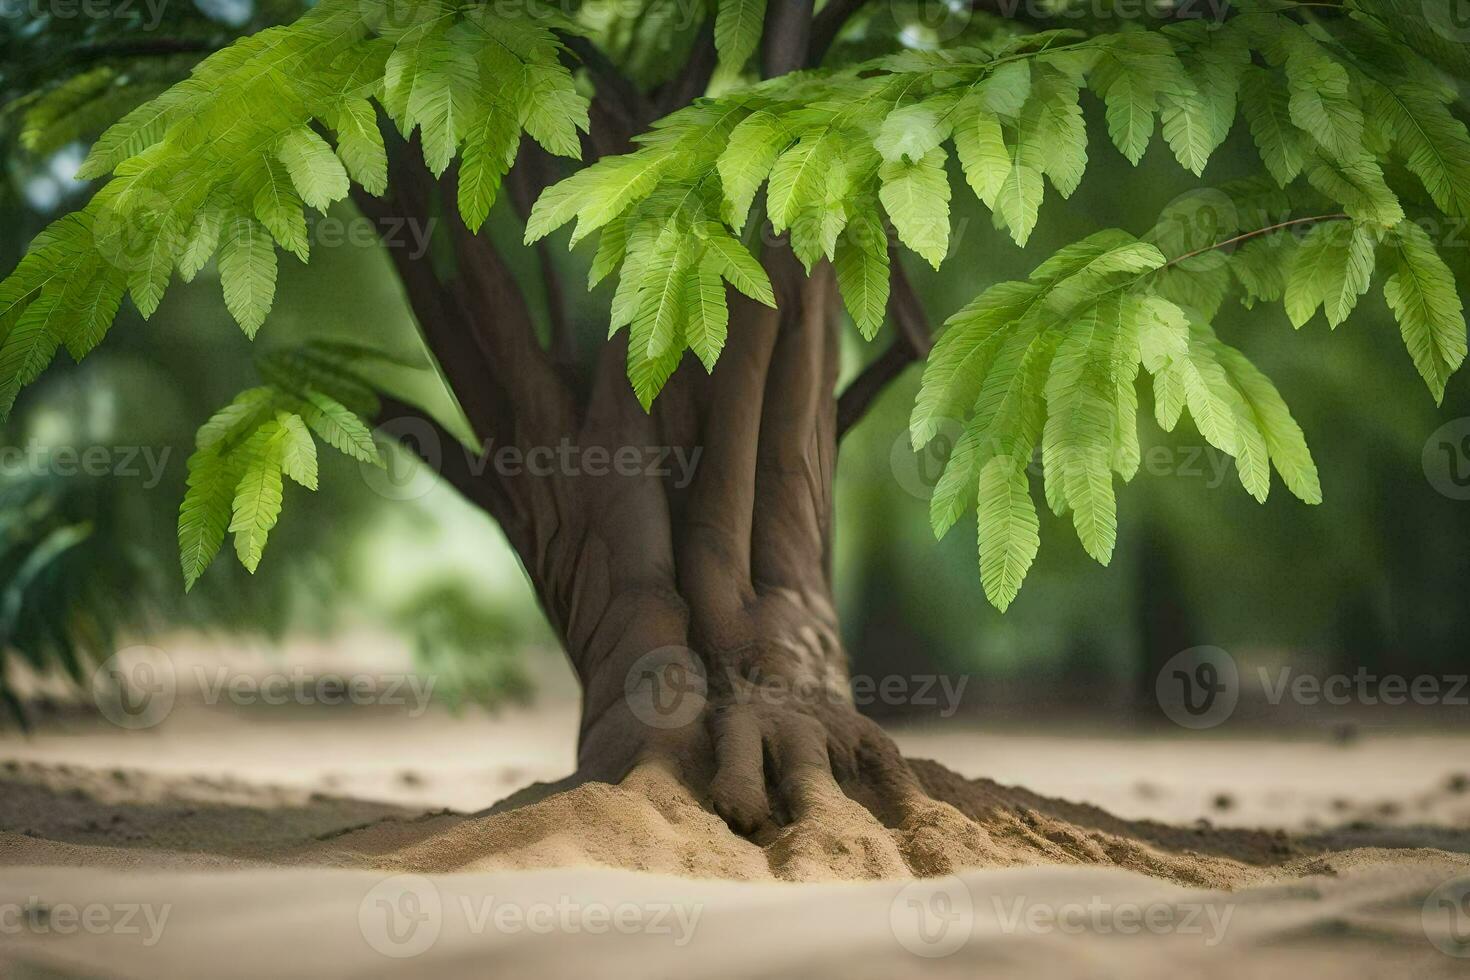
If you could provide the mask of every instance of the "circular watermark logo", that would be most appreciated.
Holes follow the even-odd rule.
[[[182,235],[173,214],[174,204],[164,195],[148,189],[134,189],[123,195],[114,195],[98,202],[93,216],[92,235],[99,256],[119,271],[133,273],[146,269],[153,263],[167,260],[178,252],[182,244]]]
[[[1422,923],[1426,935],[1434,946],[1447,955],[1459,958],[1470,958],[1470,876],[1462,876],[1445,881],[1427,896],[1421,910]]]
[[[135,646],[121,650],[102,663],[93,673],[91,687],[94,702],[105,718],[121,728],[135,730],[151,728],[159,724],[172,712],[177,694],[177,673],[171,660],[163,650],[149,646]]]
[[[664,730],[681,728],[693,722],[701,716],[708,700],[708,682],[704,667],[693,651],[681,646],[669,646],[656,649],[642,656],[633,664],[625,678],[625,698],[634,716],[650,727]]]
[[[1157,675],[1155,687],[1158,704],[1168,718],[1182,727],[1195,730],[1214,728],[1228,720],[1236,708],[1240,693],[1240,676],[1235,660],[1226,650],[1212,646],[1201,646],[1185,650],[1170,658]]]
[[[388,878],[376,884],[363,898],[358,908],[358,923],[361,934],[371,948],[385,956],[398,959],[418,956],[430,949],[438,941],[443,921],[443,901],[438,889],[430,879],[422,875],[406,874]]]
[[[363,22],[379,33],[397,33],[424,26],[433,20],[438,9],[437,5],[424,3],[419,0],[359,0]]]
[[[374,431],[381,448],[386,444],[398,444],[412,452],[381,451],[382,466],[365,461],[358,463],[363,480],[373,492],[391,501],[399,502],[420,499],[434,489],[443,460],[444,447],[435,428],[426,420],[413,417],[404,417],[386,421]]]
[[[1434,432],[1425,443],[1422,454],[1422,465],[1425,476],[1432,487],[1442,495],[1455,500],[1470,500],[1470,416],[1449,421]]]
[[[938,45],[958,37],[969,27],[973,19],[972,4],[966,0],[904,0],[890,3],[890,9],[905,41],[926,47]]]
[[[973,898],[962,879],[951,877],[921,880],[905,886],[894,899],[890,907],[890,927],[897,941],[906,951],[925,958],[938,958],[951,955],[963,947],[972,935],[974,927]]]
[[[1470,0],[1422,0],[1422,10],[1426,21],[1436,34],[1452,42],[1463,43],[1470,42]]]
[[[905,432],[895,439],[890,454],[890,468],[900,487],[914,497],[926,500],[932,496],[965,430],[961,423],[952,419],[944,419],[939,422],[934,437],[921,449],[914,451],[909,435]]]
[[[1228,261],[1227,255],[1215,246],[1240,234],[1240,216],[1231,197],[1216,189],[1206,188],[1189,191],[1177,197],[1163,208],[1149,239],[1166,255],[1182,259],[1181,266],[1190,272],[1207,272],[1224,266]]]

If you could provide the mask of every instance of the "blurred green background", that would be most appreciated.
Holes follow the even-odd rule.
[[[1157,432],[1144,396],[1144,471],[1120,493],[1121,535],[1112,568],[1088,560],[1067,522],[1043,513],[1042,553],[1017,603],[1002,617],[983,600],[976,567],[973,515],[936,545],[927,522],[927,495],[942,461],[910,452],[905,428],[920,369],[911,368],[842,446],[837,572],[846,641],[857,673],[967,672],[974,675],[966,710],[1016,714],[1046,704],[1082,711],[1146,705],[1159,664],[1186,647],[1210,644],[1265,661],[1309,661],[1335,668],[1433,674],[1463,666],[1470,627],[1470,503],[1443,495],[1426,477],[1421,460],[1436,429],[1470,415],[1470,382],[1461,374],[1437,408],[1415,372],[1390,315],[1376,291],[1332,337],[1321,320],[1296,333],[1278,304],[1248,311],[1229,297],[1216,323],[1223,340],[1242,348],[1275,380],[1306,432],[1321,471],[1326,503],[1306,508],[1277,486],[1264,507],[1241,490],[1229,461],[1207,446],[1186,420],[1172,436]],[[289,487],[285,514],[256,577],[222,558],[186,598],[177,567],[173,530],[195,427],[242,388],[257,383],[251,353],[314,338],[350,339],[418,357],[417,333],[387,260],[349,206],[317,221],[310,268],[283,257],[276,308],[253,348],[226,314],[212,268],[191,285],[176,284],[148,324],[126,305],[106,344],[81,365],[59,364],[24,394],[0,437],[0,631],[8,648],[39,665],[104,660],[120,639],[186,626],[281,637],[368,628],[400,637],[447,679],[438,689],[455,701],[485,703],[528,695],[522,652],[553,645],[518,564],[490,521],[431,480],[410,479],[401,458],[388,478],[326,454],[319,493]],[[1068,202],[1051,196],[1029,248],[1018,250],[969,194],[956,194],[955,252],[940,274],[914,265],[910,273],[936,325],[990,283],[1023,276],[1054,249],[1110,225],[1143,235],[1172,210],[1205,245],[1249,216],[1223,215],[1157,141],[1136,171],[1111,147],[1090,104],[1092,162],[1080,192]],[[83,153],[79,144],[36,158],[7,136],[0,196],[0,263],[10,269],[37,230],[89,192],[70,178]],[[1220,183],[1260,169],[1242,125],[1205,171],[1207,183]],[[198,30],[235,30],[239,16],[267,18],[249,5],[197,4]],[[1470,283],[1470,231],[1447,228],[1439,244],[1463,283]],[[572,301],[589,337],[603,332],[607,288]],[[866,346],[851,333],[847,369],[852,374],[887,341]],[[505,241],[520,237],[513,212],[502,204],[490,232]],[[3,87],[11,98],[27,84],[18,62],[8,62]],[[106,473],[65,462],[102,446]],[[565,257],[564,280],[579,282],[587,255]]]

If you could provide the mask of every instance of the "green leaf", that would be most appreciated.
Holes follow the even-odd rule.
[[[1321,504],[1323,498],[1317,469],[1302,431],[1272,382],[1239,351],[1224,344],[1216,344],[1215,350],[1230,379],[1248,406],[1257,427],[1264,436],[1270,459],[1282,477],[1290,492],[1309,505]]]
[[[643,274],[642,299],[633,327],[631,344],[644,346],[649,359],[657,359],[673,350],[678,339],[678,328],[686,314],[684,281],[694,259],[688,239],[671,223],[660,235],[649,263]]]
[[[636,202],[648,196],[656,186],[666,162],[651,154],[634,154],[630,156],[603,161],[583,173],[598,175],[589,188],[589,196],[577,213],[577,226],[571,238],[571,245],[575,246],[592,232],[604,226]],[[578,178],[574,176],[568,183]]]
[[[253,338],[263,323],[273,303],[276,284],[276,257],[270,237],[260,225],[248,218],[236,217],[229,221],[224,231],[218,264],[227,308],[248,337]]]
[[[1163,115],[1163,131],[1165,139],[1182,167],[1198,176],[1202,174],[1216,145],[1212,120],[1209,114],[1209,106],[1198,93],[1191,93],[1166,97]]]
[[[1293,45],[1286,62],[1286,71],[1289,87],[1289,111],[1294,124],[1312,137],[1337,159],[1347,162],[1362,153],[1363,127],[1362,112],[1353,96],[1348,72],[1313,41],[1304,40]]]
[[[345,98],[337,114],[337,152],[350,174],[371,195],[380,196],[386,191],[388,180],[386,151],[373,105],[363,98]]]
[[[978,541],[981,578],[986,595],[999,611],[1005,612],[1014,600],[1039,550],[1039,520],[1028,485],[1026,465],[1029,461],[997,456],[988,461],[981,470],[978,485]]]
[[[763,31],[767,0],[719,0],[715,24],[715,44],[721,63],[737,70],[743,67],[759,46]]]
[[[467,46],[446,37],[435,43],[420,55],[406,111],[410,126],[419,126],[425,163],[436,177],[441,176],[451,161],[475,117],[484,83],[475,60]],[[534,108],[533,97],[528,96],[520,114],[528,119]]]
[[[132,215],[117,215],[115,219],[131,226],[121,231],[122,251],[115,253],[100,234],[98,245],[104,257],[115,257],[127,273],[129,295],[146,321],[157,309],[166,290],[176,257],[182,252],[183,244],[175,213],[164,214],[151,213]]]
[[[243,471],[236,486],[232,506],[233,518],[228,528],[235,536],[236,555],[247,570],[254,573],[258,567],[269,533],[278,521],[283,501],[282,463],[281,456],[286,432],[281,423],[273,419],[264,423],[250,438],[240,452]]]
[[[936,147],[917,162],[886,162],[878,169],[881,182],[880,199],[904,244],[927,260],[937,270],[948,253],[950,229],[950,189],[945,170],[947,155],[942,147]]]
[[[701,225],[700,230],[712,259],[716,262],[721,275],[744,295],[771,308],[777,306],[772,285],[764,268],[744,245],[733,237],[718,223],[709,222]]]
[[[357,460],[381,465],[381,458],[369,427],[351,411],[334,399],[318,391],[309,391],[307,395],[310,405],[303,408],[302,414],[308,426],[329,445],[341,452]]]
[[[885,322],[890,288],[890,260],[884,226],[873,209],[859,208],[846,232],[838,241],[834,265],[841,294],[848,311],[863,337],[871,341]]]
[[[788,229],[800,209],[819,203],[824,196],[826,172],[832,161],[837,144],[824,133],[804,137],[779,157],[771,170],[767,194],[770,217],[774,229],[778,234]]]
[[[188,459],[187,489],[180,507],[177,531],[181,565],[186,591],[190,590],[218,553],[231,520],[233,500],[242,475],[239,466],[213,450],[199,450]]]
[[[35,300],[25,309],[0,345],[0,421],[8,417],[21,388],[35,380],[54,357],[59,344],[59,339],[52,316],[57,311],[57,298],[48,291]]]
[[[1313,227],[1297,250],[1288,277],[1285,294],[1287,312],[1294,326],[1299,328],[1310,321],[1318,308],[1325,308],[1329,324],[1334,328],[1344,321],[1370,283],[1374,265],[1375,239],[1365,226],[1347,222],[1322,222]]]
[[[686,336],[689,346],[700,359],[707,371],[712,371],[725,345],[728,325],[728,313],[724,283],[721,278],[719,260],[707,258],[687,274],[684,303],[687,314]]]
[[[998,194],[995,215],[1000,225],[1009,229],[1016,244],[1022,247],[1026,245],[1038,220],[1040,206],[1044,198],[1044,185],[1041,171],[1017,161],[1007,176]]]
[[[1347,163],[1337,163],[1318,154],[1308,159],[1306,166],[1307,179],[1316,189],[1331,199],[1341,203],[1345,212],[1357,221],[1369,222],[1391,228],[1403,220],[1404,213],[1397,197],[1384,181],[1383,173],[1378,163],[1369,157],[1364,156]]]
[[[1408,169],[1418,177],[1439,209],[1449,216],[1470,217],[1470,132],[1433,94],[1411,85],[1389,87],[1375,84],[1369,90],[1371,106],[1375,116],[1392,135]]]
[[[1145,153],[1156,127],[1154,116],[1158,112],[1161,94],[1183,92],[1187,80],[1172,47],[1163,34],[1141,31],[1110,35],[1100,39],[1099,59],[1091,78],[1091,85],[1106,103],[1106,116],[1111,140],[1130,162],[1136,165]]]
[[[958,156],[968,182],[974,192],[989,209],[996,210],[1000,193],[1013,168],[1013,155],[1006,145],[1000,120],[996,115],[980,107],[978,97],[962,103],[959,110],[960,122],[954,133],[954,141]]]
[[[930,519],[936,538],[942,538],[972,502],[981,467],[994,455],[1029,461],[1041,434],[1045,413],[1043,393],[1047,373],[1056,344],[1057,334],[1045,334],[1032,323],[1005,332],[989,363],[973,407],[974,412],[948,460],[931,500]]]
[[[285,167],[276,161],[266,157],[259,172],[260,183],[253,197],[253,212],[256,218],[271,234],[281,246],[294,254],[304,263],[309,260],[309,248],[303,204]]]
[[[1057,71],[1040,72],[1033,82],[1030,97],[1019,121],[1017,158],[1041,170],[1064,197],[1070,197],[1079,185],[1087,164],[1087,134],[1079,101],[1079,92],[1076,84]]]
[[[521,124],[528,134],[550,153],[573,159],[581,159],[581,148],[578,133],[590,131],[587,100],[577,92],[575,82],[570,72],[558,64],[547,65],[530,63],[525,65],[526,89],[522,103]]]
[[[874,146],[884,161],[889,163],[916,162],[921,160],[944,141],[949,136],[949,126],[936,109],[924,104],[914,104],[895,109],[886,116],[874,141]]]
[[[716,161],[724,196],[722,216],[738,232],[743,230],[758,189],[770,174],[777,159],[790,143],[790,134],[778,117],[768,112],[758,111],[747,117],[731,132],[727,146]]]
[[[1122,308],[1119,298],[1111,295],[1087,310],[1069,328],[1058,347],[1046,387],[1047,416],[1043,436],[1043,462],[1048,498],[1057,510],[1062,502],[1073,512],[1073,523],[1086,552],[1101,564],[1109,564],[1117,536],[1116,499],[1113,485],[1112,462],[1115,429],[1114,346],[1118,337]]]
[[[486,219],[498,195],[503,179],[514,163],[519,147],[519,130],[514,118],[507,114],[493,110],[467,136],[459,174],[458,205],[462,219],[471,231],[478,232]]]
[[[926,363],[921,385],[910,420],[911,440],[916,450],[930,442],[938,433],[941,422],[946,419],[960,420],[972,410],[1001,344],[1014,326],[1038,305],[1044,294],[1041,284],[1030,282],[1003,282],[988,289],[948,321]]]
[[[223,208],[216,206],[206,206],[197,213],[179,262],[180,273],[185,282],[191,282],[214,255],[217,248],[225,217]]]
[[[301,486],[314,491],[318,486],[318,464],[315,443],[302,417],[293,413],[281,412],[275,417],[282,427],[281,466],[283,473]]]
[[[58,302],[58,311],[65,325],[62,340],[73,360],[78,362],[100,343],[117,314],[126,286],[125,276],[118,270],[99,260],[93,262],[87,274],[74,277],[63,285]]]
[[[341,162],[328,144],[308,126],[302,126],[283,135],[276,149],[276,154],[285,166],[302,199],[307,205],[323,212],[334,202],[345,198],[350,188],[349,180]]]
[[[1280,186],[1285,187],[1299,175],[1305,162],[1302,135],[1292,122],[1288,92],[1280,79],[1260,68],[1252,67],[1245,72],[1241,89],[1242,105],[1254,140],[1267,169]]]
[[[261,386],[242,391],[227,405],[219,410],[197,431],[195,439],[196,449],[202,453],[211,451],[228,452],[234,442],[274,413],[278,392],[273,387]]]
[[[1022,59],[1001,64],[992,70],[991,74],[976,86],[975,91],[984,108],[994,113],[1013,118],[1020,114],[1030,95],[1032,78],[1031,65]]]
[[[1394,255],[1394,271],[1385,284],[1385,297],[1399,324],[1406,345],[1417,369],[1429,387],[1437,403],[1442,403],[1447,380],[1465,360],[1467,344],[1464,310],[1453,275],[1422,228],[1411,222],[1404,222],[1389,235],[1389,243]]]

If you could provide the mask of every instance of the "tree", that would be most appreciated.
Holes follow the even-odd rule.
[[[717,0],[686,31],[670,26],[679,4],[653,0],[630,12],[465,0],[323,0],[294,22],[255,33],[199,60],[186,80],[152,89],[110,60],[39,87],[24,104],[26,141],[51,146],[85,108],[122,117],[98,137],[80,175],[106,181],[87,205],[47,229],[0,289],[0,408],[8,409],[62,347],[79,359],[103,338],[126,292],[145,317],[155,311],[176,268],[187,281],[216,256],[227,307],[251,337],[273,303],[278,248],[308,258],[304,211],[348,198],[378,222],[427,346],[464,416],[442,420],[372,390],[370,346],[312,347],[262,363],[266,384],[245,392],[201,427],[178,523],[185,585],[192,586],[232,532],[238,558],[255,570],[291,482],[315,488],[317,439],[367,462],[379,458],[370,423],[439,440],[441,475],[501,524],[585,689],[577,779],[619,780],[642,764],[670,768],[740,831],[830,804],[840,785],[862,785],[907,828],[965,836],[960,814],[931,800],[885,734],[853,708],[831,587],[832,482],[841,438],[907,364],[926,362],[910,428],[917,449],[954,424],[960,433],[932,502],[937,535],[977,507],[981,584],[1002,611],[1015,596],[1040,545],[1029,467],[1039,449],[1045,503],[1072,518],[1086,552],[1107,564],[1116,540],[1115,480],[1138,472],[1139,374],[1151,378],[1155,419],[1171,430],[1187,412],[1209,443],[1235,457],[1244,489],[1264,501],[1274,468],[1289,491],[1311,505],[1322,496],[1305,438],[1273,384],[1210,326],[1225,297],[1284,302],[1294,324],[1344,322],[1378,273],[1412,359],[1437,399],[1467,353],[1463,308],[1434,230],[1470,212],[1470,145],[1455,80],[1469,74],[1465,51],[1437,5],[1385,0],[1322,4],[1251,0],[1209,11],[1178,4],[1131,21],[1122,6],[1077,19],[1065,4],[1031,16],[1006,3],[977,2],[949,38],[889,30],[899,4]],[[938,267],[950,249],[951,163],[1018,246],[1030,239],[1050,185],[1065,199],[1083,180],[1089,152],[1083,88],[1100,97],[1110,141],[1136,164],[1159,131],[1182,167],[1199,176],[1242,114],[1264,171],[1217,187],[1218,207],[1163,223],[1148,238],[1104,228],[1046,258],[1025,281],[994,283],[950,319],[936,344],[903,266],[905,250]],[[597,233],[591,284],[617,273],[608,340],[589,348],[608,318],[578,318],[546,239],[574,221],[571,245]],[[838,334],[846,318],[870,341],[891,323],[892,344],[839,393]],[[503,189],[521,217],[525,254],[511,254],[482,230]],[[659,446],[699,462],[689,482],[644,463]],[[433,249],[393,247],[405,224],[437,228]],[[466,427],[480,456],[453,451]]]

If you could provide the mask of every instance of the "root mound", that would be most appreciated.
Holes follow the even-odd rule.
[[[1323,844],[1295,840],[1280,832],[1237,831],[1125,821],[1096,808],[1048,798],[985,780],[968,780],[931,761],[910,762],[937,807],[930,817],[887,826],[860,800],[847,798],[781,828],[769,827],[748,837],[740,836],[676,780],[659,770],[640,769],[622,783],[538,784],[471,818],[447,815],[410,822],[389,818],[314,846],[309,857],[329,864],[407,872],[459,872],[587,865],[694,877],[748,880],[813,881],[935,876],[973,867],[1005,867],[1064,864],[1123,868],[1185,885],[1231,888],[1287,874],[1292,867],[1322,871]]]

